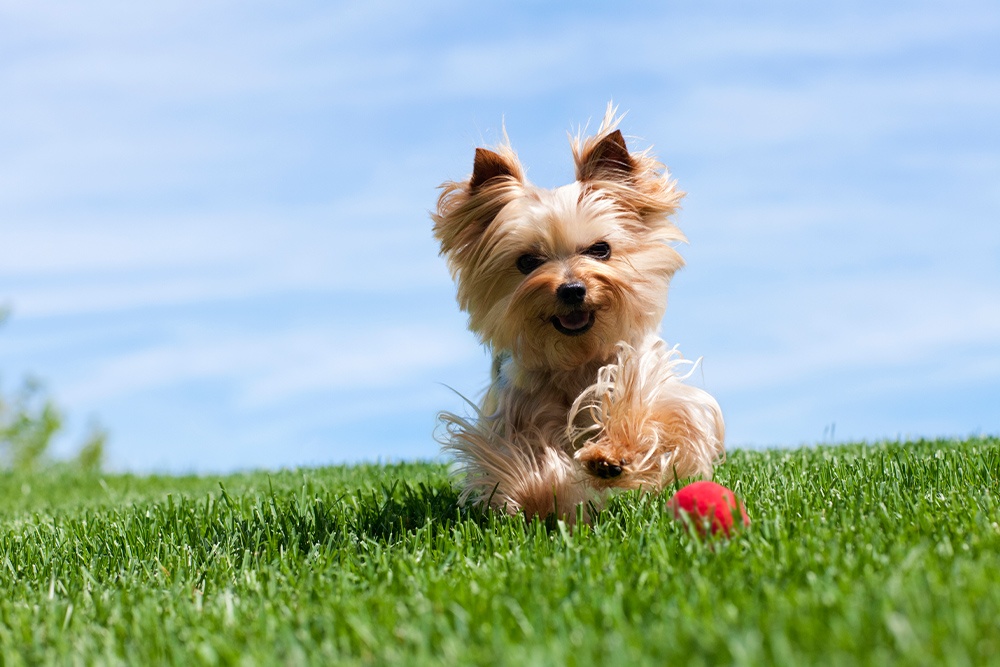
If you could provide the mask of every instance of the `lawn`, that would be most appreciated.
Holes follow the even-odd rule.
[[[360,664],[607,665],[1000,664],[1000,439],[960,440],[734,452],[715,478],[744,498],[754,524],[731,542],[703,542],[687,534],[658,498],[627,494],[615,498],[592,526],[576,527],[461,510],[444,466],[423,463],[246,473],[221,477],[148,477],[85,474],[59,468],[31,475],[0,473],[0,664]]]

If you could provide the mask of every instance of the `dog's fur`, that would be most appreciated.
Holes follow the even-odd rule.
[[[581,503],[587,516],[610,488],[641,488],[657,492],[675,479],[697,475],[708,477],[724,455],[724,427],[718,403],[706,392],[682,383],[693,366],[657,337],[671,277],[684,263],[672,245],[686,239],[670,221],[683,195],[662,165],[647,152],[630,152],[618,127],[620,120],[611,104],[596,136],[572,139],[577,180],[553,191],[530,185],[508,139],[494,150],[476,149],[472,176],[462,182],[445,182],[433,217],[435,234],[457,284],[458,305],[469,314],[469,326],[494,354],[492,382],[473,419],[442,413],[447,433],[445,448],[453,453],[464,476],[463,499],[529,515],[574,515]]]

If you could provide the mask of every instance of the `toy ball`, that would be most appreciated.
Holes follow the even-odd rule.
[[[728,538],[734,531],[750,525],[750,520],[745,510],[743,503],[739,501],[730,489],[711,481],[699,481],[686,486],[677,491],[666,505],[672,510],[674,518],[683,520],[683,514],[689,518],[685,525],[694,527],[700,535],[704,536],[708,530],[714,535],[721,532]],[[741,525],[734,526],[736,516],[741,517]]]

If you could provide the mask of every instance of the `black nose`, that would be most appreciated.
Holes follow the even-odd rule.
[[[559,286],[556,291],[557,298],[563,303],[567,305],[578,305],[584,302],[586,294],[586,286],[581,282],[576,281],[565,283]]]

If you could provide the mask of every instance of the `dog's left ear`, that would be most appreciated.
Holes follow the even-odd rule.
[[[576,173],[577,180],[582,181],[604,180],[613,181],[622,181],[627,180],[633,175],[636,165],[629,152],[620,129],[614,131],[602,137],[596,137],[585,143],[582,152],[577,156]]]

